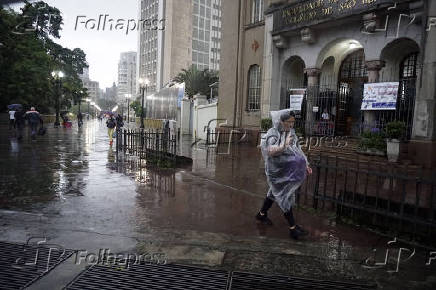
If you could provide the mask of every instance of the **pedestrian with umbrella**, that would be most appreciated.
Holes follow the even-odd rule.
[[[8,105],[9,115],[9,129],[10,131],[13,127],[15,130],[16,126],[15,117],[15,112],[23,108],[22,107],[20,104],[10,104],[12,105]]]
[[[108,120],[107,119],[106,124],[108,129],[108,133],[109,141],[110,146],[112,146],[113,142],[113,136],[116,125],[116,121],[112,114],[110,114]]]
[[[31,130],[31,136],[32,140],[36,140],[36,136],[38,124],[43,124],[43,121],[38,111],[35,110],[35,107],[31,107],[30,111],[27,111],[25,115],[25,118],[30,126]]]

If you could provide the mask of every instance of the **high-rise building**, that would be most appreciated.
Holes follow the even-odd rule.
[[[219,70],[221,29],[221,0],[140,0],[140,15],[141,22],[138,40],[138,59],[137,76],[150,79],[149,92],[156,91],[168,84],[181,70],[194,65],[201,70],[206,69]]]
[[[125,99],[125,94],[135,95],[136,91],[136,61],[137,53],[132,51],[130,52],[124,52],[120,54],[120,58],[118,66],[118,89],[117,98],[119,102]]]
[[[80,75],[79,76],[82,81],[84,89],[85,88],[86,88],[89,96],[93,101],[95,101],[100,97],[100,93],[99,82],[95,81],[92,81],[89,77],[89,70],[88,68],[84,68],[83,71],[84,72]]]

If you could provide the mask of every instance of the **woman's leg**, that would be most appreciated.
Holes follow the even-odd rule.
[[[295,219],[293,213],[292,207],[288,210],[290,211],[285,212],[284,215],[289,225],[290,229],[291,229],[296,226]]]
[[[267,217],[267,213],[268,211],[271,207],[274,202],[274,200],[268,197],[270,193],[269,191],[267,195],[267,196],[264,200],[263,204],[259,212],[257,213],[256,218],[259,221],[265,224],[272,225],[272,221]]]
[[[284,215],[287,221],[289,226],[290,236],[295,239],[297,239],[301,236],[308,234],[307,231],[306,231],[298,225],[296,224],[294,216],[292,206],[288,211],[284,213]]]
[[[113,133],[114,129],[112,128],[108,128],[108,135],[110,143],[111,145],[113,141]]]

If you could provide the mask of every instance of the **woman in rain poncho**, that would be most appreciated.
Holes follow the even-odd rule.
[[[280,111],[272,111],[271,114],[273,124],[273,128],[269,129],[261,144],[262,154],[265,161],[265,171],[269,188],[268,192],[260,212],[256,215],[256,219],[263,223],[271,225],[272,223],[267,216],[267,211],[272,205],[274,201],[278,204],[289,224],[290,236],[295,239],[308,233],[295,223],[292,208],[295,202],[295,197],[296,191],[302,184],[307,174],[311,174],[312,172],[305,155],[301,149],[294,129],[295,117],[294,113],[288,110],[282,110]]]

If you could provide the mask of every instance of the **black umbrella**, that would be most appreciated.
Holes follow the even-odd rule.
[[[22,105],[20,104],[11,104],[7,106],[9,110],[20,110],[22,109]]]

